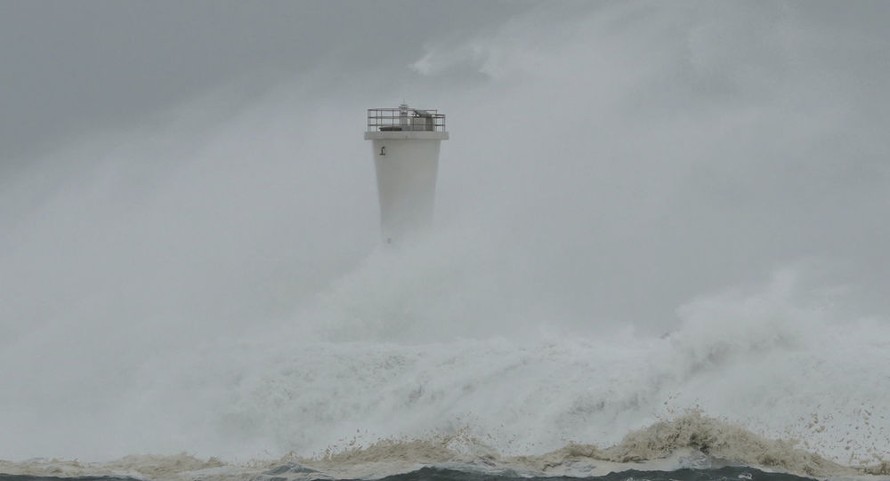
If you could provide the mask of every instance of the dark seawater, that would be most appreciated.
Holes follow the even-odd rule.
[[[389,481],[502,481],[557,480],[634,481],[714,481],[733,480],[756,481],[785,481],[808,480],[815,479],[780,473],[768,473],[756,469],[740,467],[724,467],[717,469],[682,469],[671,471],[648,471],[630,470],[611,473],[603,476],[579,478],[571,477],[522,477],[511,475],[499,475],[488,473],[470,472],[436,468],[424,468],[408,473],[391,476],[382,479]]]
[[[542,480],[555,481],[559,480],[574,481],[747,481],[795,481],[816,479],[781,473],[768,473],[757,469],[741,467],[725,467],[717,469],[680,469],[672,471],[650,471],[630,470],[611,473],[603,476],[579,478],[575,477],[525,477],[512,474],[497,474],[427,467],[415,471],[381,478],[381,481],[531,481]],[[53,481],[58,480],[81,481],[130,481],[138,478],[98,476],[62,477],[0,474],[0,481]],[[263,475],[257,476],[246,476],[244,481],[284,481],[293,479],[294,471],[274,469]],[[309,475],[302,479],[330,479],[323,475],[315,477],[310,473],[303,472]]]
[[[0,481],[54,481],[58,480],[77,481],[135,481],[136,478],[102,476],[88,476],[66,477],[43,476],[23,475],[0,474]]]

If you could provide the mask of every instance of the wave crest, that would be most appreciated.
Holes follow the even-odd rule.
[[[383,439],[366,446],[353,444],[342,448],[331,448],[316,457],[307,458],[292,454],[276,460],[255,460],[244,463],[228,464],[216,458],[202,460],[185,453],[171,456],[129,456],[107,463],[81,463],[77,461],[35,460],[18,463],[0,461],[0,473],[63,477],[110,476],[167,480],[191,479],[207,481],[220,481],[237,478],[289,480],[325,479],[374,479],[415,471],[425,466],[509,476],[560,476],[589,477],[630,470],[671,471],[684,468],[713,469],[729,466],[743,466],[818,478],[835,477],[865,477],[890,474],[890,460],[883,460],[871,466],[844,466],[798,447],[795,440],[769,439],[738,426],[706,415],[698,411],[691,411],[673,419],[661,421],[626,435],[621,442],[607,447],[572,442],[557,450],[542,454],[507,456],[500,454],[466,429],[421,439]]]
[[[420,440],[382,440],[365,447],[352,447],[311,459],[298,459],[301,464],[336,475],[379,476],[381,467],[389,474],[408,471],[421,466],[461,466],[465,468],[530,475],[601,475],[609,472],[640,468],[672,470],[687,467],[712,468],[730,465],[741,465],[801,475],[821,477],[841,475],[886,474],[887,461],[868,467],[845,466],[829,460],[816,453],[799,448],[797,440],[769,439],[731,423],[707,416],[699,411],[691,411],[676,418],[658,422],[646,428],[628,433],[620,443],[604,448],[593,444],[571,443],[557,450],[539,455],[503,456],[463,430],[452,435]]]

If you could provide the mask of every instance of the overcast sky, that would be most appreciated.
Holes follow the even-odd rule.
[[[403,259],[402,271],[451,276],[448,289],[418,293],[439,310],[418,314],[461,318],[527,316],[531,323],[564,318],[574,326],[610,318],[668,329],[683,303],[709,292],[766,280],[778,270],[793,269],[828,292],[844,292],[859,315],[886,314],[890,194],[887,138],[890,76],[890,2],[692,2],[264,1],[0,1],[0,239],[5,329],[19,333],[24,318],[43,322],[68,316],[236,319],[258,311],[270,318],[302,307],[300,299],[355,268],[374,247],[376,214],[373,172],[362,135],[365,108],[408,102],[445,111],[452,136],[443,149],[438,205],[452,267]],[[433,241],[426,256],[435,259],[444,248]],[[466,313],[444,308],[464,303]]]
[[[420,56],[428,42],[475,35],[481,30],[493,28],[530,6],[530,2],[414,1],[357,2],[351,1],[267,1],[256,3],[224,0],[168,1],[100,1],[69,2],[39,0],[26,2],[0,1],[0,107],[0,156],[7,165],[64,139],[122,123],[137,125],[141,118],[222,85],[236,85],[248,92],[260,92],[301,72],[325,67],[332,77],[374,73],[385,78],[410,73],[407,67]]]

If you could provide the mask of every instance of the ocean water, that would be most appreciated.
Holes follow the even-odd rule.
[[[757,469],[745,468],[694,469],[684,468],[671,471],[650,471],[630,470],[611,473],[603,476],[589,477],[547,476],[549,477],[518,476],[514,473],[497,473],[426,467],[411,472],[387,476],[379,479],[390,481],[448,481],[467,480],[471,481],[496,480],[500,481],[513,480],[579,480],[616,481],[641,480],[656,481],[716,481],[731,480],[786,481],[813,480],[811,478],[779,473],[768,473]],[[327,477],[298,465],[287,464],[264,472],[258,475],[253,475],[250,479],[283,481],[289,479],[328,479]],[[36,481],[62,479],[54,476],[24,475],[0,475],[0,479],[7,481]],[[140,479],[135,478],[108,476],[79,476],[73,479],[84,481],[106,481]]]
[[[16,394],[4,393],[8,408],[3,414],[3,452],[19,459],[0,462],[3,479],[71,478],[210,479],[502,479],[556,477],[595,479],[887,479],[890,429],[888,325],[873,320],[841,321],[828,319],[824,307],[802,307],[794,302],[795,276],[785,271],[751,292],[734,291],[695,300],[680,309],[681,325],[660,336],[619,329],[595,334],[554,330],[551,326],[523,326],[523,332],[462,338],[460,320],[446,328],[415,305],[427,288],[444,289],[439,264],[426,262],[425,248],[409,252],[377,252],[321,295],[294,321],[186,346],[175,346],[128,366],[118,353],[118,375],[108,374],[106,387],[94,384],[68,390],[69,399],[52,398],[54,413],[42,406],[12,405]],[[55,365],[62,374],[52,384],[73,372]]]
[[[555,477],[642,479],[888,479],[890,436],[890,325],[880,318],[858,317],[830,305],[831,293],[809,291],[795,269],[780,270],[761,282],[698,296],[682,305],[663,333],[599,319],[579,319],[535,295],[541,288],[514,263],[522,253],[476,236],[443,232],[409,248],[372,251],[311,287],[295,287],[295,310],[273,316],[207,315],[178,306],[168,318],[155,304],[124,304],[111,316],[96,315],[92,302],[108,308],[106,299],[60,306],[68,310],[49,322],[7,331],[0,357],[2,367],[0,471],[5,479],[121,477],[158,480],[305,479],[499,479]],[[137,301],[153,299],[139,291]]]

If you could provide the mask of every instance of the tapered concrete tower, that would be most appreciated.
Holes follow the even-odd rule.
[[[372,141],[372,153],[375,163],[380,208],[382,237],[386,244],[397,243],[423,230],[431,224],[434,210],[435,191],[439,154],[441,141],[449,139],[449,135],[445,128],[445,115],[433,110],[414,109],[403,104],[396,108],[377,108],[368,110],[368,121],[365,139]]]

